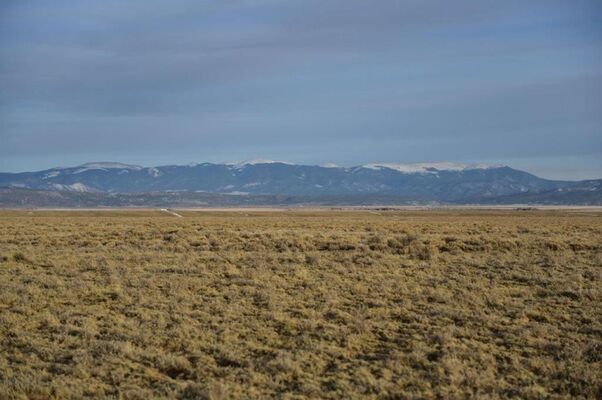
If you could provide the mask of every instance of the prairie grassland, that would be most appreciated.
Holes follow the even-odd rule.
[[[286,212],[181,212],[183,219],[162,212],[34,212],[0,211],[0,399],[118,398],[123,399],[175,398],[188,399],[275,398],[602,398],[602,214],[547,212]]]

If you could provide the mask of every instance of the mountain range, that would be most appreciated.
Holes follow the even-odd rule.
[[[207,163],[150,167],[109,162],[95,162],[72,167],[53,168],[41,171],[14,173],[0,173],[0,198],[0,205],[10,206],[7,196],[14,200],[28,192],[30,199],[34,192],[60,192],[63,198],[71,198],[66,193],[88,194],[87,202],[105,204],[108,195],[113,199],[140,199],[141,194],[154,193],[153,198],[163,204],[180,199],[212,199],[212,204],[219,199],[226,203],[244,203],[255,202],[273,204],[283,200],[287,204],[295,201],[315,203],[392,203],[497,204],[602,204],[602,180],[576,181],[562,181],[543,179],[532,174],[503,165],[439,163],[398,164],[376,163],[350,167],[341,167],[331,164],[319,166],[294,164],[267,160],[254,160],[235,164],[221,164]],[[224,200],[233,196],[246,196],[246,199]]]

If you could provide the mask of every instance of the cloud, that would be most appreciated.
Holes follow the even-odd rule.
[[[210,155],[205,145],[222,152],[279,151],[272,158],[287,158],[314,139],[313,152],[337,163],[337,157],[363,162],[392,156],[431,158],[433,142],[451,143],[439,158],[506,157],[512,148],[518,153],[553,156],[561,148],[584,154],[600,143],[592,134],[602,127],[599,92],[601,57],[600,6],[594,1],[486,1],[384,0],[376,3],[357,0],[251,1],[109,1],[97,2],[59,0],[55,1],[8,1],[0,5],[0,138],[4,142],[0,155],[14,157],[63,151],[66,155],[85,152],[91,145],[106,159],[123,154],[123,145],[158,155],[170,148],[176,157],[195,147],[201,159]],[[539,149],[533,143],[553,134]],[[324,142],[334,150],[326,151],[320,147]],[[361,149],[374,153],[362,157]],[[488,143],[504,142],[491,148]],[[465,151],[452,144],[461,143]]]

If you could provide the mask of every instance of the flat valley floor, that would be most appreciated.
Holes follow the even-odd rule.
[[[151,399],[317,398],[321,399],[488,398],[602,398],[602,212],[476,210],[430,211],[204,211],[174,210],[181,217],[162,211],[4,211],[0,211],[0,399],[78,399],[82,398]]]

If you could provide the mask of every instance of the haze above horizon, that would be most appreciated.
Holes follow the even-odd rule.
[[[214,1],[107,1],[96,3],[59,0],[53,2],[9,0],[0,4],[0,172],[30,171],[107,160],[150,166],[264,158],[307,164],[363,165],[370,163],[416,163],[435,160],[472,164],[505,164],[545,178],[570,180],[602,178],[602,4],[593,0],[540,0],[493,2],[469,1],[383,1],[372,3],[357,0],[307,1],[252,0]]]

